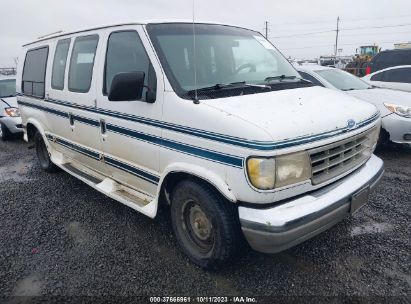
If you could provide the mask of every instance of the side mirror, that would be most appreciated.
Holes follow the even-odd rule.
[[[112,81],[108,96],[108,101],[124,101],[141,100],[142,96],[144,85],[145,72],[123,72],[115,75]]]

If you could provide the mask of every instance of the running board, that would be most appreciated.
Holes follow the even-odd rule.
[[[62,161],[58,161],[54,163],[68,173],[72,175],[98,191],[120,202],[125,205],[154,219],[157,211],[157,200],[141,192],[137,191],[110,178],[106,177],[99,173],[85,166],[66,158]]]

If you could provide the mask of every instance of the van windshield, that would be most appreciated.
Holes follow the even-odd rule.
[[[277,49],[260,34],[250,30],[222,25],[196,24],[193,30],[193,24],[185,23],[175,23],[171,24],[151,24],[146,27],[168,78],[176,93],[181,96],[191,92],[195,89],[202,91],[202,89],[219,91],[223,88],[233,88],[232,96],[243,92],[237,88],[244,86],[254,89],[253,93],[266,92],[267,84],[297,82],[301,81],[300,76],[287,60],[281,55]],[[194,55],[194,42],[196,51]],[[195,30],[195,41],[193,34]]]
[[[0,80],[0,98],[3,97],[12,97],[16,95],[16,80],[14,79],[2,79],[4,80]]]

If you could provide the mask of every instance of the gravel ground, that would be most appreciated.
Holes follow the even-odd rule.
[[[386,172],[381,184],[371,196],[369,203],[352,218],[348,218],[328,231],[300,245],[279,254],[267,255],[246,250],[237,263],[219,271],[207,272],[191,264],[178,249],[172,234],[169,221],[152,220],[95,191],[66,173],[47,174],[40,169],[35,158],[35,151],[29,144],[17,140],[0,144],[0,297],[7,298],[15,295],[86,296],[187,295],[201,295],[205,296],[226,295],[254,296],[259,295],[294,296],[399,296],[406,297],[411,295],[410,227],[411,195],[411,149],[388,147],[376,153],[385,160]]]

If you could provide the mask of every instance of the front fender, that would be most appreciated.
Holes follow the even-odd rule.
[[[237,199],[227,184],[220,176],[213,172],[203,167],[191,164],[179,162],[171,164],[164,169],[159,185],[158,190],[157,197],[159,197],[164,181],[169,174],[176,173],[184,173],[192,175],[197,177],[209,183],[215,187],[225,198],[232,202],[236,202]]]
[[[45,141],[46,143],[47,141],[45,134],[44,128],[42,126],[40,122],[35,119],[31,117],[30,118],[26,120],[25,124],[24,139],[27,143],[29,140],[27,132],[27,128],[29,124],[32,124],[40,133]]]

